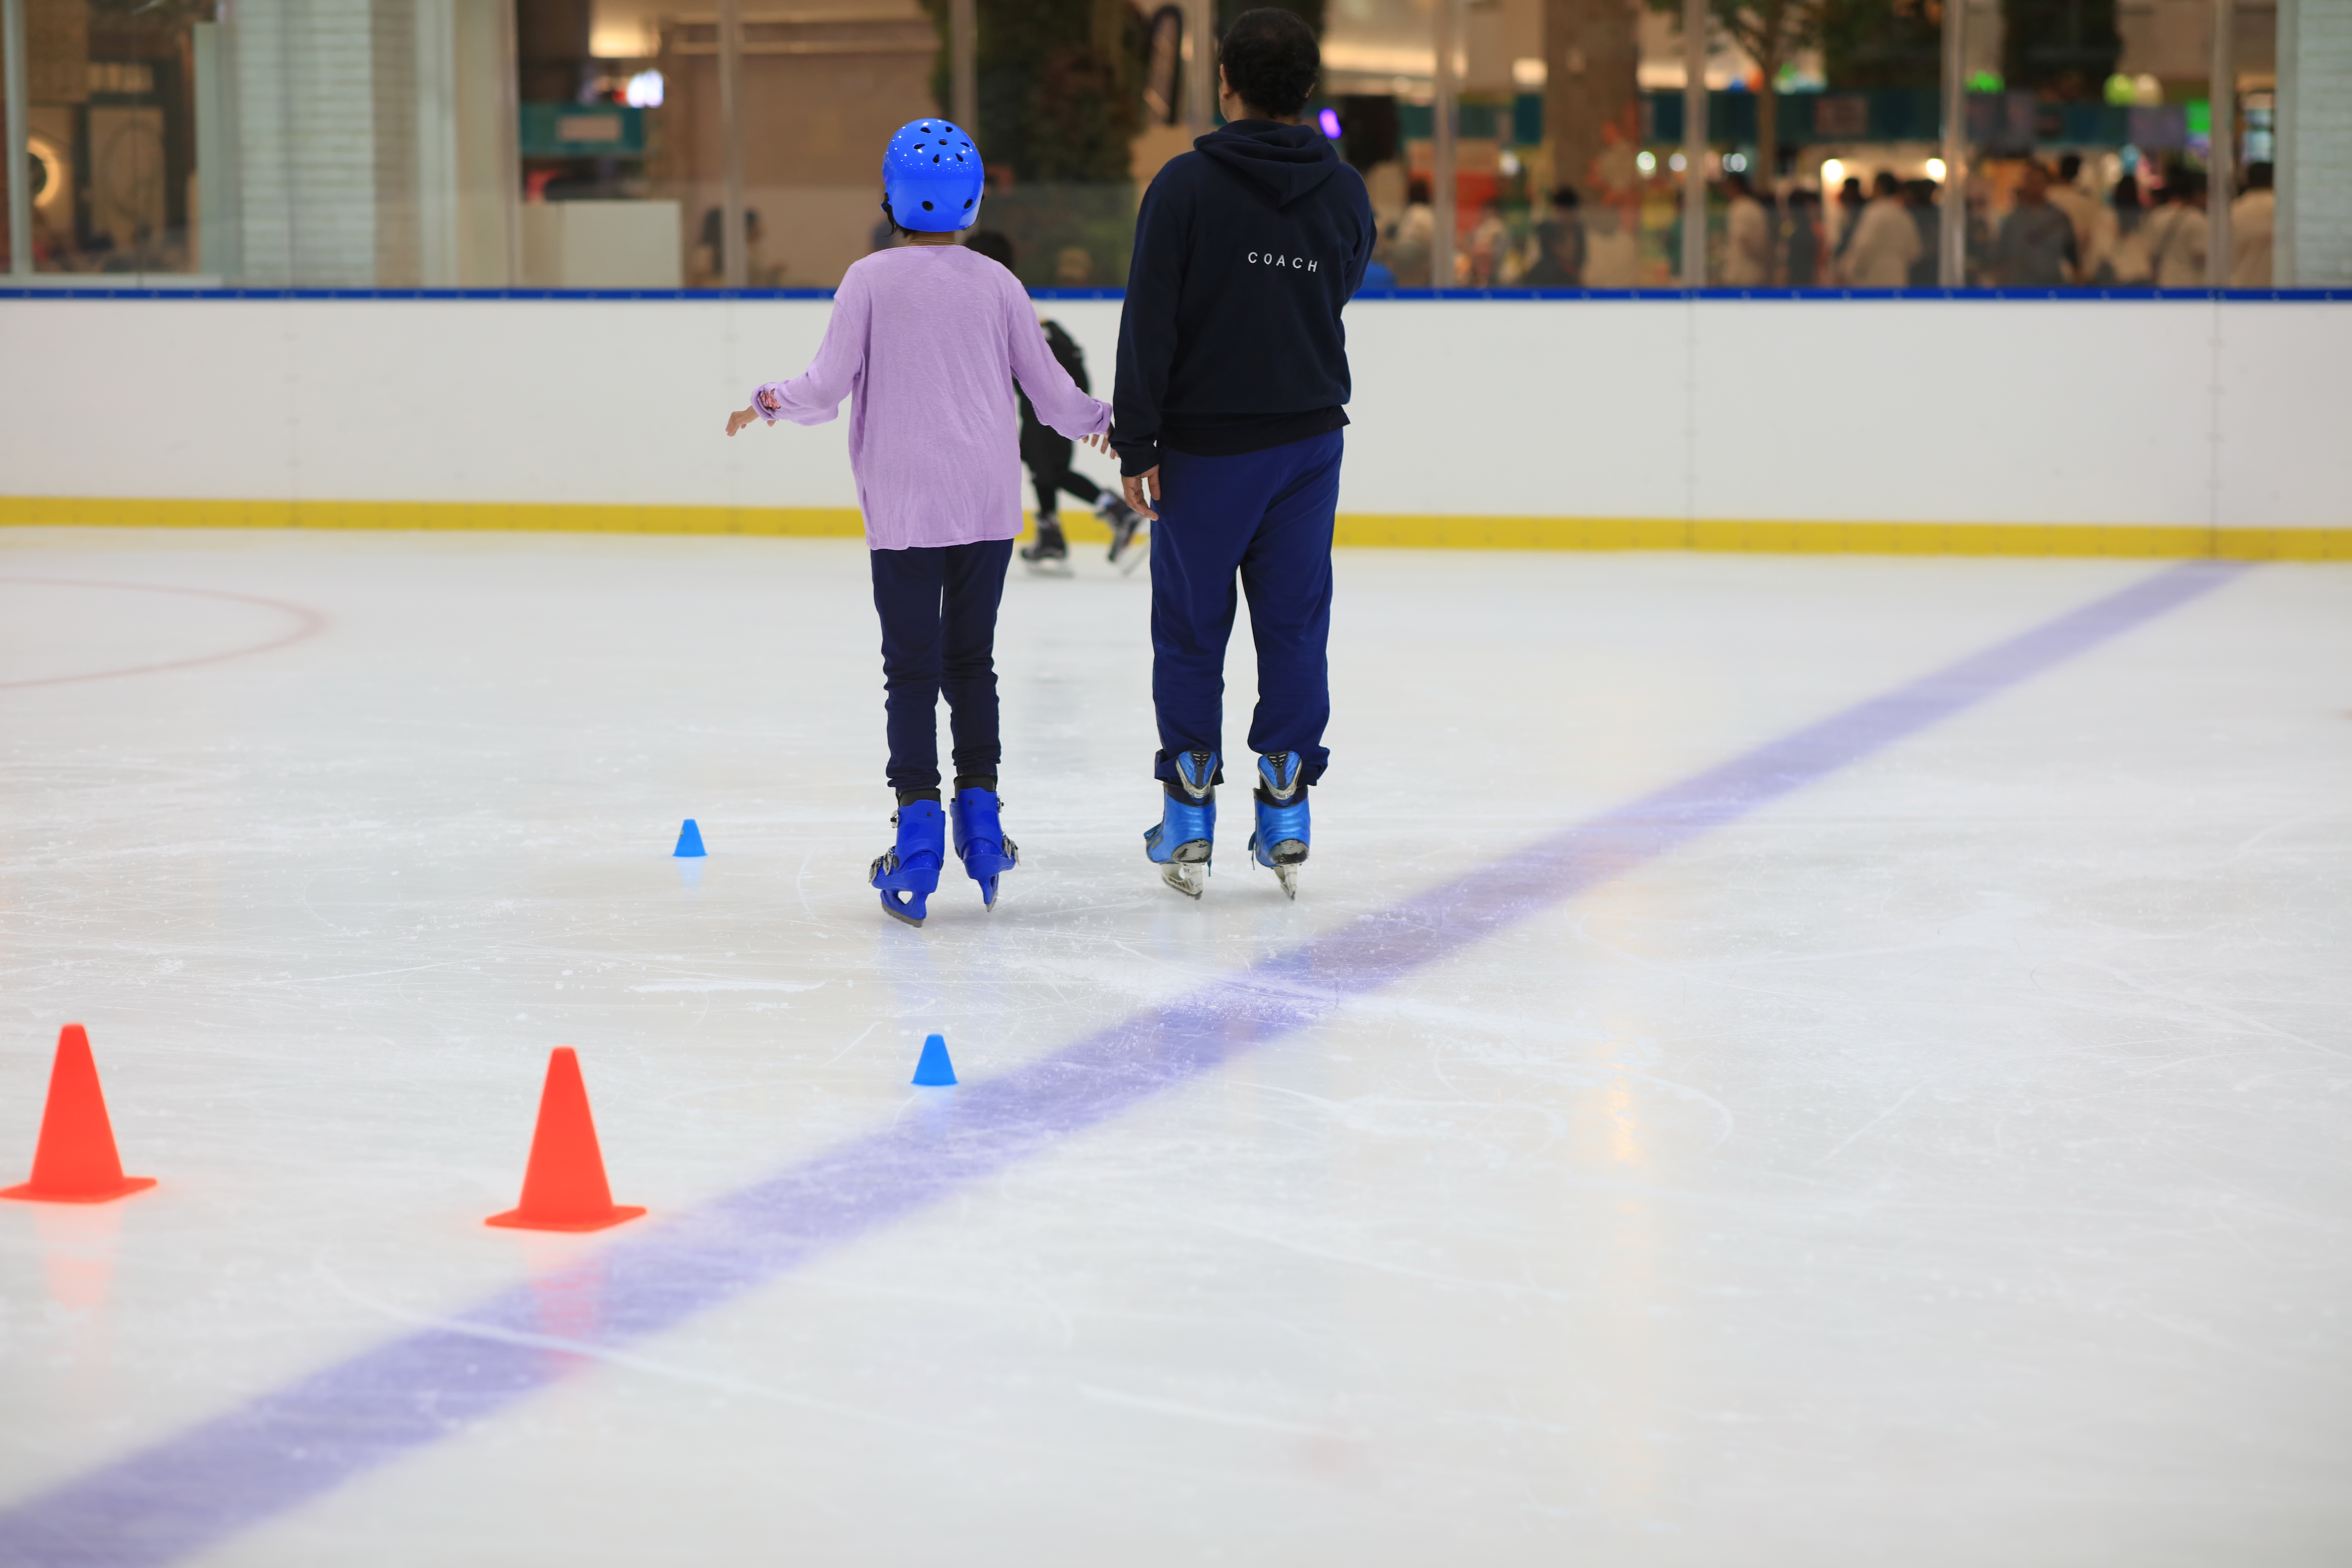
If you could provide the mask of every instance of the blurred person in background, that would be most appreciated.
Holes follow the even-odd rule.
[[[2071,284],[2079,258],[2073,222],[2066,213],[2048,200],[2049,174],[2038,162],[2029,161],[2025,165],[2012,209],[2003,220],[1996,243],[1994,263],[1999,287],[2019,289],[2056,289]]]
[[[2206,184],[2203,173],[2179,166],[2168,171],[2160,205],[2147,222],[2148,253],[2154,285],[2160,289],[2200,289],[2206,288],[2210,225],[2205,210]]]
[[[1573,188],[1564,187],[1552,195],[1553,216],[1536,226],[1537,258],[1518,281],[1527,288],[1582,288],[1585,261],[1585,232],[1578,209],[1579,197]]]
[[[1922,177],[1909,181],[1905,184],[1905,203],[1920,239],[1920,253],[1909,268],[1909,285],[1915,288],[1935,288],[1940,279],[1937,248],[1940,217],[1937,203],[1938,187],[1936,182]]]
[[[1581,287],[1586,265],[1586,237],[1578,192],[1571,186],[1561,186],[1551,195],[1551,216],[1537,229],[1537,258],[1530,271],[1530,277],[1539,269],[1546,279],[1566,279],[1562,281],[1528,282],[1530,287]]]
[[[1597,203],[1583,227],[1585,254],[1582,286],[1593,289],[1622,289],[1636,288],[1640,281],[1640,253],[1637,235],[1617,203]]]
[[[1721,282],[1727,288],[1756,288],[1769,286],[1771,280],[1773,251],[1770,217],[1762,202],[1757,198],[1747,174],[1735,171],[1724,176],[1723,186],[1728,197],[1726,233],[1726,249]]]
[[[1844,247],[1842,263],[1845,281],[1853,287],[1900,289],[1909,284],[1911,265],[1917,259],[1922,247],[1918,231],[1903,199],[1901,181],[1891,172],[1882,171],[1874,180],[1874,195],[1853,226],[1852,243]]]
[[[1410,181],[1405,209],[1388,237],[1389,263],[1402,288],[1431,288],[1431,268],[1434,233],[1434,218],[1428,181],[1416,177]]]
[[[2247,188],[2231,206],[2231,287],[2237,289],[2267,289],[2272,287],[2275,205],[2273,164],[2261,161],[2247,165]]]
[[[1826,247],[1822,224],[1820,193],[1805,186],[1791,190],[1787,199],[1784,229],[1785,281],[1790,288],[1807,289],[1820,286],[1822,266]]]
[[[1858,175],[1849,175],[1843,180],[1836,199],[1837,226],[1832,268],[1832,273],[1842,270],[1845,257],[1855,240],[1868,201],[1862,180]]]
[[[1072,468],[1075,443],[1040,420],[1026,392],[1015,385],[1020,421],[1019,454],[1030,475],[1036,501],[1035,541],[1020,548],[1019,554],[1034,572],[1067,576],[1068,546],[1058,514],[1058,499],[1066,492],[1092,508],[1112,531],[1108,561],[1130,574],[1143,555],[1133,544],[1143,520],[1123,500]],[[1081,391],[1092,391],[1082,351],[1059,322],[1045,319],[1039,323],[1054,359]],[[997,262],[1009,272],[1015,272],[1015,250],[1008,237],[995,230],[974,230],[964,238],[963,246]]]
[[[2103,288],[2147,286],[2151,276],[2144,225],[2145,215],[2137,177],[2127,172],[2119,178],[2106,203],[2100,205],[2094,213],[2087,248],[2083,258],[2082,276],[2087,285]]]
[[[705,211],[696,244],[689,255],[688,268],[688,287],[692,288],[719,287],[723,280],[724,258],[723,251],[724,221],[722,208],[713,206]]]
[[[2066,215],[2074,227],[2077,256],[2087,256],[2092,241],[2091,231],[2100,209],[2100,203],[2080,184],[2084,162],[2078,153],[2067,153],[2059,159],[2056,180],[2048,189],[2045,195],[2050,205]]]
[[[1093,260],[1090,253],[1083,247],[1071,246],[1061,248],[1056,255],[1055,287],[1062,289],[1089,288],[1093,286]]]
[[[1966,192],[1968,220],[1965,242],[1968,278],[1972,287],[1995,287],[1999,282],[1994,253],[1997,231],[1991,214],[1993,195],[1990,182],[1982,179],[1969,180]]]
[[[724,228],[722,209],[714,206],[706,212],[698,246],[692,254],[688,286],[691,288],[716,288],[724,286],[725,258],[720,243]],[[784,264],[766,265],[761,250],[764,231],[758,210],[747,208],[744,214],[745,233],[746,288],[773,288],[781,285],[785,269]]]
[[[1303,114],[1321,71],[1315,31],[1295,13],[1267,7],[1243,12],[1219,42],[1219,106],[1228,122],[1161,167],[1142,197],[1120,327],[1113,435],[1128,502],[1154,521],[1150,624],[1162,816],[1143,836],[1147,856],[1169,886],[1197,900],[1208,885],[1222,762],[1225,658],[1241,594],[1246,595],[1257,658],[1258,697],[1247,737],[1257,758],[1250,857],[1292,897],[1310,845],[1308,791],[1327,768],[1334,531],[1351,380],[1341,310],[1360,287],[1378,235],[1364,182]]]
[[[1489,199],[1485,205],[1478,222],[1465,237],[1456,269],[1466,274],[1464,279],[1472,287],[1487,288],[1503,282],[1511,240],[1509,230],[1502,216],[1499,199]]]

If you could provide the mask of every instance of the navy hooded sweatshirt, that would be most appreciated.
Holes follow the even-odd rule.
[[[1140,474],[1158,465],[1162,443],[1193,456],[1226,456],[1261,450],[1341,428],[1350,388],[1340,310],[1360,285],[1377,232],[1364,182],[1314,126],[1241,120],[1208,134],[1158,172],[1141,204],[1119,335],[1112,435],[1124,475]]]

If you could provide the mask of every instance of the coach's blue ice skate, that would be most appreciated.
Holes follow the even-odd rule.
[[[1300,782],[1299,763],[1296,752],[1278,752],[1259,757],[1259,782],[1254,791],[1255,826],[1248,848],[1256,863],[1274,871],[1287,897],[1296,899],[1297,868],[1307,859],[1311,837],[1307,786]]]
[[[1212,750],[1179,753],[1175,760],[1179,779],[1164,786],[1163,821],[1144,833],[1147,857],[1161,868],[1167,885],[1196,900],[1202,896],[1210,869],[1215,816],[1214,786],[1222,778],[1219,754]]]
[[[1018,865],[1018,848],[1001,827],[1001,799],[993,790],[973,787],[957,791],[950,811],[954,849],[971,877],[980,884],[985,906],[992,910],[997,896],[999,876]]]
[[[873,861],[869,884],[879,890],[884,911],[910,925],[920,926],[927,915],[927,899],[937,888],[945,853],[945,823],[940,804],[934,800],[919,800],[904,803],[892,817],[898,833],[894,847]]]

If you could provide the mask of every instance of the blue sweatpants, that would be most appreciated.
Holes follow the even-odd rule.
[[[1236,577],[1249,602],[1259,669],[1259,691],[1248,739],[1254,752],[1297,752],[1307,783],[1320,778],[1329,759],[1322,742],[1329,713],[1328,645],[1332,590],[1331,549],[1344,435],[1337,430],[1260,452],[1201,458],[1162,447],[1159,520],[1151,529],[1153,689],[1160,746],[1155,774],[1175,780],[1174,754],[1193,750],[1222,750],[1224,657],[1237,609]]]
[[[1000,540],[958,545],[870,551],[875,603],[881,624],[891,788],[901,791],[940,786],[935,710],[943,691],[950,704],[956,773],[997,773],[1001,756],[997,685],[992,661],[993,632],[1013,542]]]

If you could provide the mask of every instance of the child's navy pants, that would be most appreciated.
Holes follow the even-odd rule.
[[[870,551],[875,601],[881,625],[891,788],[900,791],[940,787],[936,703],[943,689],[950,709],[954,770],[959,773],[995,773],[1001,760],[998,701],[992,658],[993,631],[1013,542],[1000,540],[950,546]]]
[[[1259,671],[1259,691],[1247,742],[1255,752],[1295,752],[1307,783],[1322,775],[1329,756],[1321,742],[1329,713],[1327,648],[1332,590],[1331,550],[1344,435],[1336,431],[1265,450],[1235,456],[1200,457],[1161,447],[1160,520],[1151,527],[1153,690],[1161,751],[1155,773],[1165,781],[1176,778],[1172,755],[1191,750],[1222,750],[1223,663],[1237,606],[1235,579],[1248,597]]]

